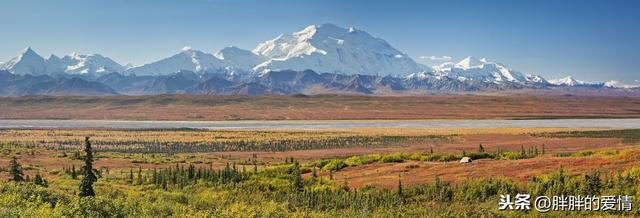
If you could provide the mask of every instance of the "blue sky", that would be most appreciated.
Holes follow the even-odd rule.
[[[637,64],[640,54],[640,1],[541,0],[535,1],[490,0],[486,1],[405,1],[329,0],[325,1],[255,0],[113,0],[109,1],[87,0],[3,0],[0,9],[0,63],[9,60],[25,47],[30,46],[44,57],[53,54],[63,55],[76,51],[82,53],[100,53],[122,63],[144,64],[177,53],[184,45],[209,52],[232,45],[251,50],[260,42],[273,38],[279,34],[297,31],[311,24],[332,23],[341,26],[361,29],[386,40],[399,50],[406,52],[418,62],[434,63],[419,56],[450,56],[455,61],[470,55],[498,61],[523,72],[540,74],[550,79],[571,74],[582,80],[597,81],[614,79],[629,83],[640,80]]]

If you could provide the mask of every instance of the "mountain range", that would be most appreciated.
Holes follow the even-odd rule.
[[[75,53],[61,57],[53,55],[45,59],[28,46],[16,57],[0,65],[0,96],[47,95],[128,95],[187,94],[225,95],[238,94],[257,95],[268,94],[321,94],[325,93],[342,94],[366,94],[387,95],[519,90],[597,90],[597,92],[638,93],[640,88],[613,81],[598,83],[589,83],[569,77],[553,80],[548,80],[538,75],[526,74],[509,68],[505,65],[485,58],[468,57],[456,63],[449,62],[429,67],[416,62],[410,57],[394,48],[386,41],[354,28],[343,28],[332,24],[310,25],[297,33],[283,34],[259,44],[251,51],[233,47],[226,47],[213,54],[186,47],[176,54],[157,61],[139,66],[124,66],[107,57],[97,54],[83,55]]]

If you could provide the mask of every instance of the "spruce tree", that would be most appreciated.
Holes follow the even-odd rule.
[[[127,182],[130,184],[133,184],[133,173],[131,168],[130,170]]]
[[[138,185],[142,185],[144,181],[143,180],[141,169],[141,167],[139,167],[137,174],[137,183]]]
[[[585,188],[584,193],[587,194],[600,194],[600,191],[602,187],[600,179],[600,174],[598,170],[594,170],[592,174],[593,175],[585,175]]]
[[[43,178],[42,177],[40,173],[37,173],[34,179],[34,183],[37,185],[44,186],[46,187],[47,185],[47,181]]]
[[[258,169],[256,160],[254,158],[253,164],[253,168],[254,174],[258,172]]]
[[[154,168],[151,180],[152,183],[158,185],[158,174],[156,168]]]
[[[397,193],[398,196],[401,197],[403,196],[403,189],[401,179],[401,175],[398,175]]]
[[[296,161],[294,161],[293,169],[292,172],[294,177],[293,186],[294,191],[299,192],[303,191],[303,186],[299,163]]]
[[[166,190],[167,188],[167,182],[165,177],[161,177],[162,180],[161,185],[163,190]]]
[[[85,148],[84,150],[86,154],[85,159],[85,165],[81,168],[83,176],[81,183],[79,188],[80,190],[79,196],[83,197],[96,196],[93,187],[92,188],[93,183],[97,181],[97,178],[94,172],[93,165],[93,152],[91,147],[90,138],[86,136],[85,141]]]
[[[75,167],[75,165],[72,165],[71,175],[72,179],[75,179],[73,180],[77,179],[77,175]]]
[[[318,176],[317,175],[316,165],[314,165],[312,169],[312,176],[315,180]]]
[[[192,164],[190,164],[187,170],[187,178],[190,180],[194,178],[195,176],[195,166]],[[235,162],[234,164],[234,172],[235,170]]]
[[[20,182],[24,181],[23,173],[21,165],[18,162],[16,157],[14,156],[11,161],[10,164],[10,170],[11,180],[15,182]]]

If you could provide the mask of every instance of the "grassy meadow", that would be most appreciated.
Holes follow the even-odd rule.
[[[506,211],[498,210],[499,194],[529,193],[533,195],[635,195],[635,205],[640,197],[640,146],[637,141],[640,130],[532,129],[505,128],[501,129],[342,129],[311,131],[307,130],[195,130],[189,129],[155,130],[65,129],[9,129],[0,131],[0,216],[5,217],[336,217],[572,217],[595,216],[614,217],[640,216],[638,209],[630,212],[568,212]],[[89,137],[93,150],[93,166],[97,179],[93,185],[96,197],[79,197],[79,188],[84,181],[83,166],[86,160],[84,137]],[[24,181],[12,181],[12,157],[16,157]],[[461,157],[471,157],[474,161],[468,164],[458,163]]]

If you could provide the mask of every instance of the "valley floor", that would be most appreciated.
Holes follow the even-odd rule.
[[[133,96],[98,97],[47,97],[43,96],[0,98],[0,119],[77,119],[100,120],[184,120],[193,121],[242,120],[346,120],[379,119],[546,119],[569,118],[640,118],[640,97],[589,96],[517,95],[486,95],[444,95],[422,96],[356,96],[334,95],[307,96],[303,95],[285,96],[219,96],[185,95]]]

